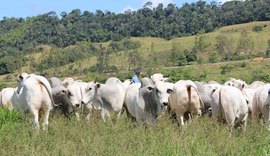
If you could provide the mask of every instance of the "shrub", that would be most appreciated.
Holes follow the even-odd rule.
[[[216,63],[218,59],[218,57],[217,53],[213,52],[212,52],[209,57],[209,63]]]
[[[0,129],[1,129],[3,125],[8,124],[18,123],[18,122],[22,120],[21,114],[18,112],[14,110],[11,111],[7,109],[0,109]]]
[[[245,61],[243,61],[240,66],[241,68],[245,68],[247,65]]]
[[[263,31],[261,30],[263,29],[262,26],[255,26],[255,28],[254,26],[252,30],[255,32]]]
[[[232,70],[234,68],[230,65],[223,65],[219,68],[221,68],[221,74],[224,75]]]

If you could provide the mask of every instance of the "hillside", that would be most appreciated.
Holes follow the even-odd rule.
[[[216,51],[216,37],[221,34],[224,34],[229,37],[231,45],[232,52],[236,50],[242,30],[246,30],[250,39],[253,43],[254,47],[251,54],[251,58],[262,56],[265,56],[265,52],[268,46],[267,42],[270,38],[270,21],[266,21],[264,22],[251,22],[251,23],[235,25],[223,27],[214,31],[214,32],[193,36],[177,38],[171,40],[167,40],[159,38],[145,37],[134,37],[130,39],[135,42],[139,42],[142,44],[139,48],[132,50],[128,50],[111,53],[108,58],[108,62],[109,66],[115,66],[117,70],[116,74],[122,78],[127,78],[132,72],[128,71],[138,67],[143,68],[146,72],[150,69],[158,69],[171,66],[173,65],[169,61],[169,57],[172,52],[181,53],[186,50],[191,52],[195,45],[196,38],[203,36],[206,42],[210,44],[205,51],[200,53],[203,58],[203,64],[208,64],[208,58],[213,53],[217,53],[217,62],[222,61],[220,55]],[[95,66],[97,62],[97,59],[95,55],[91,55],[65,65],[54,68],[50,68],[43,71],[46,76],[58,76],[62,77],[71,76],[82,76],[90,73],[89,68]],[[63,48],[52,47],[47,45],[42,45],[34,49],[37,49],[26,56],[28,61],[24,63],[22,71],[40,73],[30,66],[34,63],[33,62],[37,64],[48,55],[54,51],[63,51],[63,53],[76,48],[83,50],[83,48],[88,47],[89,43],[83,43]],[[128,70],[129,62],[129,54],[135,51],[137,51],[140,59],[140,65],[131,66]],[[15,73],[0,76],[0,80],[12,84],[15,80],[15,75],[21,71],[17,69]],[[263,29],[257,32],[253,31],[255,26],[259,26]],[[101,45],[107,48],[110,42],[105,42]],[[196,65],[192,68],[200,68],[202,65]],[[188,64],[198,64],[193,61]],[[93,72],[92,77],[96,75],[97,72]],[[115,71],[110,74],[115,76]],[[101,43],[97,43],[93,45],[98,45]],[[185,68],[180,66],[176,68]]]

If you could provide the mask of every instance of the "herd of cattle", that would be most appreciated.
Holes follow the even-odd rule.
[[[124,107],[128,116],[136,120],[139,125],[151,124],[155,124],[158,118],[168,111],[174,113],[180,126],[184,126],[185,121],[202,115],[210,112],[213,118],[228,124],[231,133],[234,127],[241,125],[245,131],[249,113],[254,118],[264,118],[270,131],[270,117],[269,113],[270,101],[270,84],[266,84],[260,81],[256,81],[249,85],[241,80],[232,78],[223,84],[220,84],[215,81],[211,81],[207,83],[187,80],[180,80],[175,83],[167,82],[167,78],[164,78],[162,74],[153,74],[150,78],[146,77],[141,79],[141,83],[132,83],[128,80],[121,82],[118,78],[114,77],[109,78],[104,84],[93,82],[84,82],[67,78],[63,81],[55,77],[50,78],[49,82],[45,77],[33,74],[21,73],[18,77],[18,86],[15,88],[4,88],[0,93],[0,106],[21,111],[24,118],[28,109],[34,117],[34,124],[35,128],[39,129],[39,119],[41,111],[44,115],[44,121],[42,128],[47,130],[50,111],[54,108],[59,108],[65,116],[69,117],[71,113],[75,113],[76,117],[80,118],[82,107],[87,115],[85,119],[90,120],[92,111],[99,110],[104,123],[114,114],[118,119],[121,115]]]

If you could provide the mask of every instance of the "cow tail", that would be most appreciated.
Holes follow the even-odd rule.
[[[188,85],[187,87],[188,99],[189,103],[191,103],[191,85]]]
[[[2,96],[2,92],[0,92],[0,107],[4,106],[3,105]]]
[[[53,99],[52,94],[47,85],[45,85],[42,81],[38,80],[39,82],[40,83],[45,87],[48,94],[53,105],[53,106],[57,107],[61,104],[55,104],[54,100]]]
[[[221,120],[223,117],[223,113],[226,121],[227,122],[228,121],[227,118],[227,114],[225,113],[223,105],[225,103],[222,103],[222,101],[221,97],[223,97],[221,95],[222,87],[219,91],[219,104],[220,108]]]
[[[259,112],[258,111],[258,100],[259,94],[257,94],[257,91],[254,95],[252,103],[252,119],[255,119],[257,117]]]
[[[199,98],[202,111],[204,110],[204,103],[196,87],[192,86],[190,87],[193,87],[197,94]],[[203,113],[204,113],[204,112],[203,111]]]

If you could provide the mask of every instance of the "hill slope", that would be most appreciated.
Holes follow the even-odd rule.
[[[213,32],[199,35],[195,36],[176,38],[171,40],[166,40],[159,38],[146,37],[144,38],[139,37],[137,38],[131,38],[132,41],[138,41],[141,43],[141,47],[134,50],[130,50],[122,51],[110,54],[108,60],[108,64],[117,68],[120,73],[127,73],[122,75],[122,77],[129,76],[129,64],[130,66],[129,57],[130,53],[138,52],[138,57],[140,58],[140,62],[136,65],[131,66],[130,69],[137,67],[144,68],[161,68],[173,65],[169,62],[169,56],[172,52],[181,53],[185,50],[191,51],[195,44],[196,38],[204,36],[206,42],[210,44],[202,55],[203,59],[203,63],[207,63],[209,57],[213,52],[216,53],[216,49],[215,47],[216,41],[216,37],[221,34],[225,34],[230,40],[232,52],[236,51],[239,39],[243,30],[246,30],[250,39],[254,44],[254,49],[252,52],[253,57],[259,56],[263,56],[267,48],[267,42],[270,38],[270,20],[265,22],[255,22],[224,27],[220,28]],[[96,56],[92,55],[76,61],[56,68],[50,68],[43,71],[48,77],[53,76],[66,76],[85,75],[85,73],[89,73],[89,67],[94,67],[97,62]],[[50,53],[54,50],[61,50],[61,49],[44,45],[41,52],[37,51],[27,55],[28,60],[23,67],[22,70],[23,71],[31,73],[32,72],[38,73],[37,71],[33,71],[32,63],[30,62],[34,62],[37,64]],[[16,74],[20,72],[18,69],[16,73],[0,76],[1,81],[9,81],[14,82]],[[64,49],[82,48],[82,45],[77,45],[75,46],[70,46]],[[253,30],[256,25],[262,28],[262,31],[255,32]],[[109,42],[101,43],[104,47],[108,46]],[[217,62],[221,61],[221,57],[222,56],[218,55]],[[100,43],[96,44],[99,45]]]

